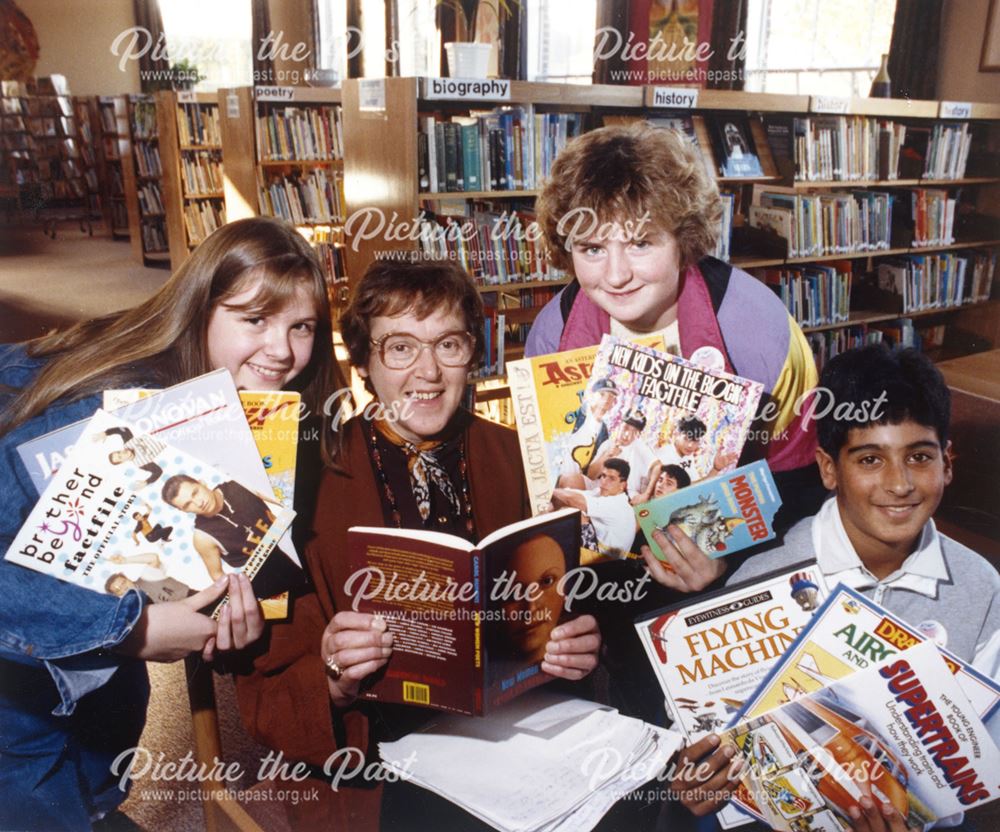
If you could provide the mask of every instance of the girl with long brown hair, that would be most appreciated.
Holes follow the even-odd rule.
[[[346,386],[333,357],[330,316],[322,270],[312,250],[293,228],[277,220],[254,218],[227,224],[208,238],[148,302],[26,343],[0,347],[0,552],[5,552],[35,502],[34,490],[15,449],[23,442],[92,415],[104,388],[167,387],[214,369],[227,368],[242,389],[299,389],[307,409],[321,421],[327,399]],[[113,810],[126,796],[114,759],[136,745],[144,723],[148,681],[143,660],[171,661],[197,651],[208,660],[220,651],[242,648],[259,637],[264,625],[248,581],[230,576],[186,600],[152,605],[134,588],[120,597],[93,592],[0,559],[0,794],[18,795],[16,800],[0,801],[0,829],[81,829]],[[197,611],[229,591],[230,603],[217,624]],[[320,454],[331,461],[336,441],[327,418],[320,431]]]

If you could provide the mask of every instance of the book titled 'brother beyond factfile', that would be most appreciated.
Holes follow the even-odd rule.
[[[566,616],[566,586],[575,579],[579,556],[580,512],[567,509],[506,526],[485,537],[477,546],[457,536],[435,532],[367,527],[350,528],[348,536],[348,559],[352,571],[344,586],[355,610],[382,616],[394,638],[392,656],[361,696],[380,701],[419,705],[471,715],[485,715],[489,710],[550,679],[540,667],[551,632]]]

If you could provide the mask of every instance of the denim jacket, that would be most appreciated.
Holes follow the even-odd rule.
[[[0,800],[0,828],[38,829],[89,828],[89,822],[120,803],[125,796],[109,766],[120,751],[136,744],[144,719],[149,687],[144,664],[109,651],[130,633],[143,610],[143,595],[133,590],[121,598],[93,592],[0,558],[0,797],[17,795],[17,800]],[[76,402],[55,404],[0,439],[0,555],[6,551],[38,498],[16,449],[22,443],[92,415],[100,403],[94,396]],[[8,404],[16,391],[31,384],[45,363],[26,354],[22,345],[0,345],[0,409]]]

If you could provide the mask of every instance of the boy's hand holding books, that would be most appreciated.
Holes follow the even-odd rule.
[[[670,792],[690,812],[698,818],[717,811],[728,802],[734,790],[739,784],[745,761],[735,756],[736,748],[728,744],[720,746],[720,737],[716,734],[710,734],[682,749],[673,764],[675,775],[670,784]]]
[[[665,563],[656,558],[649,546],[641,546],[641,553],[651,577],[661,585],[687,593],[702,591],[725,573],[725,564],[723,560],[710,558],[701,551],[688,535],[675,525],[668,525],[666,533],[658,529],[652,532],[653,537],[667,559]]]

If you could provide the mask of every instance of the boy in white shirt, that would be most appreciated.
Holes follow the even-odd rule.
[[[787,532],[781,546],[749,558],[727,581],[734,584],[814,556],[831,587],[842,581],[934,637],[934,641],[995,679],[1000,673],[1000,576],[992,565],[970,549],[938,532],[932,518],[953,475],[949,440],[950,394],[942,376],[927,357],[912,349],[892,351],[880,344],[842,353],[825,365],[819,387],[829,390],[836,405],[832,413],[817,419],[817,459],[824,485],[835,493],[814,517],[803,520]],[[729,759],[718,750],[708,758],[703,777],[672,784],[682,803],[697,815],[705,815],[724,804],[729,787]],[[864,798],[851,811],[855,832],[904,832],[905,820],[891,807]],[[709,737],[688,749],[685,757],[696,761],[714,748]]]

